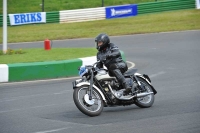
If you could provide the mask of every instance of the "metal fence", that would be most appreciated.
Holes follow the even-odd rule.
[[[135,4],[147,2],[164,1],[168,1],[166,0],[7,0],[8,10],[7,9],[8,14],[34,12],[43,12],[41,11],[48,12],[56,11],[67,10],[78,9],[89,8],[93,8],[105,6],[121,5],[128,4]],[[0,14],[4,14],[2,12],[3,4],[3,2],[0,2]]]
[[[144,3],[138,4],[138,14],[141,14],[152,13],[166,11],[178,10],[185,9],[190,9],[195,8],[195,0],[169,0],[167,1],[154,2]]]

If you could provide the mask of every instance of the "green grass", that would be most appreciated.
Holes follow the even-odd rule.
[[[21,42],[38,41],[42,41],[47,38],[53,40],[79,38],[95,37],[98,34],[102,32],[106,33],[111,36],[116,35],[135,34],[146,33],[150,33],[170,31],[174,31],[191,30],[200,29],[200,10],[193,9],[191,10],[183,10],[167,12],[152,14],[141,15],[134,17],[106,20],[86,22],[75,23],[71,23],[57,24],[58,23],[50,24],[42,24],[28,25],[8,27],[8,43],[15,42]],[[0,32],[0,43],[2,43],[2,32]],[[2,26],[0,28],[2,31]]]
[[[55,11],[66,10],[77,9],[86,8],[101,7],[102,5],[102,0],[44,0],[44,11],[46,12]],[[7,0],[8,9],[8,13],[23,13],[34,12],[38,12],[42,11],[40,4],[42,4],[42,0]],[[155,0],[104,0],[104,6],[118,5],[127,4],[133,4],[145,2],[155,2]],[[3,2],[1,0],[0,5],[0,14],[2,14],[2,7]],[[159,0],[157,1],[161,1],[163,0]]]
[[[54,61],[57,60],[65,60],[79,58],[91,56],[95,56],[97,52],[98,51],[94,48],[52,48],[52,49],[47,51],[43,49],[39,48],[35,48],[33,49],[25,49],[21,50],[26,53],[23,54],[19,54],[5,55],[0,55],[0,64],[18,63],[33,62]]]

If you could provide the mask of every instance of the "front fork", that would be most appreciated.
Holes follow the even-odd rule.
[[[130,78],[136,79],[135,80],[137,84],[136,88],[137,87],[140,87],[138,88],[142,91],[145,91],[145,86],[142,84],[141,84],[136,75],[132,75],[134,76]]]
[[[92,96],[93,88],[93,71],[90,69],[91,76],[90,81],[89,95],[89,100],[92,100]]]

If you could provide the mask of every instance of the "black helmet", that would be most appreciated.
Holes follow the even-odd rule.
[[[108,45],[110,42],[109,36],[106,34],[100,34],[95,38],[96,46],[96,47],[98,50],[99,51],[103,49],[108,46]],[[98,46],[98,42],[102,42],[104,43],[100,46]]]

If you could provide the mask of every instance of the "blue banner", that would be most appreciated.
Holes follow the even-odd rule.
[[[200,0],[196,0],[196,8],[199,9],[200,9]]]
[[[46,23],[46,12],[36,12],[34,13],[29,13],[13,14],[9,14],[10,22],[11,25],[20,25],[24,24],[37,23]]]
[[[126,5],[116,6],[106,7],[106,19],[118,18],[125,17],[136,16],[137,14],[137,6],[136,4],[132,4],[130,5]]]

